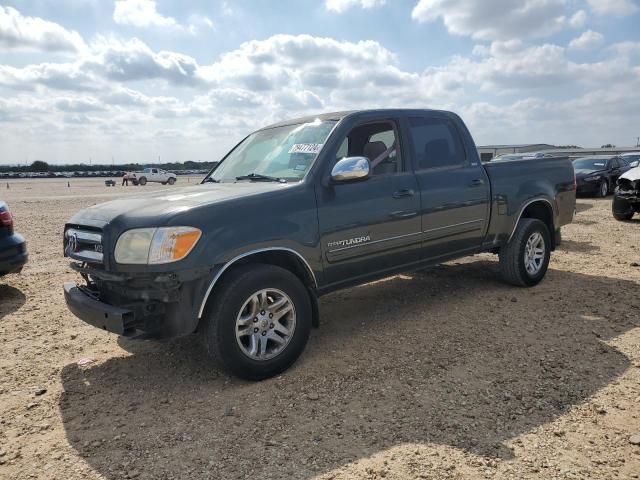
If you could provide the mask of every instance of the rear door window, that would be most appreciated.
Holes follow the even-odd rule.
[[[457,129],[450,120],[443,118],[409,117],[409,128],[413,149],[413,153],[417,170],[435,168],[463,166],[466,162],[466,154]]]

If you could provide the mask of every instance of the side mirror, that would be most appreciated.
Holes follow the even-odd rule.
[[[638,160],[636,160],[629,163],[630,167],[634,168],[640,166],[640,161]]]
[[[331,172],[331,180],[335,183],[341,183],[350,182],[368,179],[371,175],[371,168],[369,159],[365,157],[347,157],[338,161],[333,168]]]

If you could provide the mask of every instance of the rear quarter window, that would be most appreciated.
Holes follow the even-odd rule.
[[[441,118],[409,117],[409,129],[413,147],[413,154],[417,170],[422,170],[432,168],[460,166],[466,164],[466,155],[458,131],[450,120]]]

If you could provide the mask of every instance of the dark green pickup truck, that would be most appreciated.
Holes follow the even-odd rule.
[[[196,186],[131,196],[81,210],[65,225],[63,250],[84,282],[64,284],[67,305],[75,315],[94,326],[125,336],[144,338],[168,338],[200,332],[212,357],[224,368],[243,378],[262,379],[285,371],[303,351],[312,326],[319,323],[318,298],[325,293],[479,252],[498,253],[504,280],[518,286],[534,286],[545,276],[551,252],[560,241],[560,227],[572,221],[575,207],[575,180],[572,164],[566,159],[543,158],[482,164],[471,136],[458,115],[442,111],[402,109],[334,113],[287,121],[261,129],[245,138]]]

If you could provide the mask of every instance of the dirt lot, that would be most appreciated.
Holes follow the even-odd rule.
[[[64,221],[80,208],[107,200],[110,196],[135,193],[142,187],[105,188],[100,180],[66,181],[15,182],[0,194],[13,210],[18,230],[28,238],[31,260],[22,274],[0,278],[0,479],[122,479],[281,478],[285,479],[598,478],[640,478],[640,448],[629,441],[640,429],[640,267],[640,221],[619,224],[612,219],[609,200],[581,199],[575,223],[564,230],[564,245],[554,254],[547,279],[535,289],[524,290],[503,285],[497,278],[495,258],[484,255],[414,274],[381,281],[325,297],[321,304],[321,328],[313,331],[306,353],[293,369],[278,378],[255,384],[230,378],[210,368],[197,341],[190,338],[168,343],[132,342],[84,325],[65,309],[61,283],[76,278],[61,255],[61,232]],[[97,360],[88,366],[77,365],[85,356]]]

